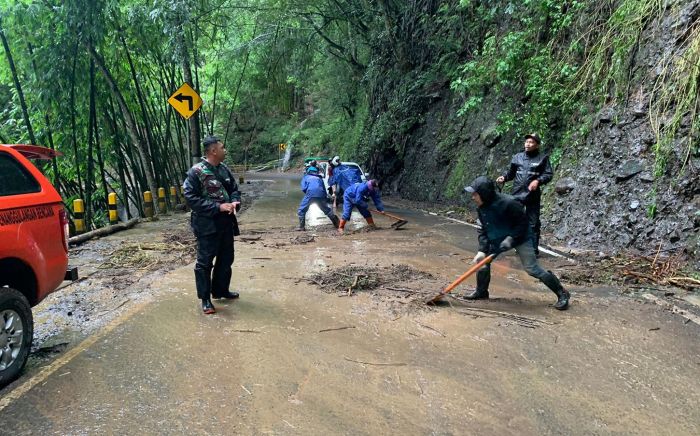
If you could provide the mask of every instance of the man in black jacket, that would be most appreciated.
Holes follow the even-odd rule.
[[[524,204],[528,222],[533,231],[533,243],[535,254],[539,255],[539,244],[541,223],[540,221],[541,191],[540,187],[551,181],[553,174],[548,155],[539,152],[539,148],[541,141],[537,134],[533,133],[525,136],[524,152],[517,153],[513,158],[507,171],[497,178],[496,182],[500,184],[513,180],[512,195]]]
[[[497,193],[495,183],[487,177],[480,176],[465,188],[477,206],[480,227],[478,231],[479,251],[473,259],[473,263],[477,263],[483,259],[489,254],[504,252],[514,247],[524,268],[529,275],[538,279],[557,295],[558,299],[554,306],[557,310],[566,310],[569,304],[570,294],[563,287],[556,276],[550,271],[546,271],[538,264],[532,244],[532,231],[527,222],[522,205],[511,196]],[[490,263],[477,271],[477,286],[475,291],[470,294],[465,294],[463,298],[472,300],[489,298],[488,288],[490,281]]]
[[[191,226],[197,240],[197,258],[194,271],[198,298],[202,300],[202,309],[205,314],[215,313],[215,309],[211,301],[211,297],[233,299],[240,295],[229,290],[232,272],[231,267],[234,260],[234,236],[240,235],[236,215],[240,207],[241,196],[235,178],[229,169],[223,163],[226,151],[223,143],[216,136],[208,136],[203,141],[205,157],[188,171],[184,186],[184,194],[188,205],[191,209]]]

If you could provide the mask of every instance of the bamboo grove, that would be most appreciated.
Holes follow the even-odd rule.
[[[623,104],[632,97],[632,79],[653,90],[648,116],[657,136],[657,177],[688,169],[689,156],[697,156],[698,111],[698,19],[690,22],[681,42],[661,58],[660,75],[649,78],[632,61],[644,39],[660,30],[666,17],[682,17],[687,3],[680,0],[496,0],[0,0],[0,34],[4,56],[0,56],[0,142],[39,144],[59,150],[64,156],[44,166],[67,203],[78,197],[85,199],[87,223],[94,228],[106,221],[106,194],[115,191],[131,213],[142,212],[141,192],[180,184],[189,165],[199,157],[202,135],[215,134],[225,139],[230,163],[262,162],[277,158],[277,143],[289,143],[296,154],[334,153],[367,163],[371,173],[390,181],[405,168],[403,159],[417,129],[425,124],[438,100],[450,100],[432,148],[455,151],[448,160],[447,196],[459,194],[468,170],[459,166],[470,147],[457,127],[481,113],[493,112],[497,134],[511,141],[520,131],[547,130],[563,144],[554,151],[554,159],[563,161],[586,139],[592,117],[603,105]],[[200,112],[186,121],[167,104],[167,97],[187,81],[205,100]],[[682,135],[685,158],[675,162],[670,149]]]

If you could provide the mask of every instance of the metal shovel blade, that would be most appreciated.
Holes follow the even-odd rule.
[[[396,230],[405,225],[409,222],[408,221],[400,217],[384,212],[383,214],[391,219],[395,220],[395,222],[391,224],[391,227]],[[379,213],[381,213],[380,212],[376,210],[372,210],[372,212]]]
[[[395,222],[391,224],[391,227],[395,229],[395,230],[400,228],[408,223],[408,221],[403,219],[400,220]]]
[[[496,256],[496,254],[491,254],[473,266],[453,282],[449,285],[442,291],[433,296],[426,299],[425,302],[427,304],[433,304],[442,299],[442,297],[451,292],[455,288],[462,282],[485,265],[489,264]]]

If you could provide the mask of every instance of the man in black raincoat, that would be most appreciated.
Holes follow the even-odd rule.
[[[478,231],[479,251],[473,259],[473,263],[477,263],[489,254],[504,252],[514,247],[524,268],[529,275],[538,279],[557,295],[558,299],[554,306],[557,310],[566,310],[569,304],[570,294],[563,287],[556,276],[550,271],[545,270],[538,264],[532,243],[532,230],[528,224],[522,204],[510,196],[498,193],[494,181],[481,175],[465,188],[477,206],[480,227]],[[490,263],[477,271],[477,286],[474,292],[464,295],[465,300],[489,299],[488,287],[490,282]]]
[[[553,173],[549,160],[549,156],[540,152],[539,148],[541,140],[538,134],[534,133],[525,136],[524,151],[516,154],[512,159],[510,166],[501,176],[496,179],[497,183],[502,184],[513,179],[512,195],[524,204],[528,222],[533,232],[532,241],[536,255],[539,255],[539,244],[541,223],[540,219],[541,197],[541,187],[551,181]]]
[[[232,272],[231,266],[234,260],[234,238],[239,232],[236,214],[240,208],[241,196],[234,176],[224,163],[226,151],[223,143],[216,136],[208,136],[203,141],[205,157],[188,171],[184,186],[184,195],[187,203],[191,210],[191,226],[197,240],[197,258],[194,271],[198,298],[202,300],[202,309],[205,314],[216,313],[210,298],[224,298],[231,299],[238,298],[239,294],[229,290]]]

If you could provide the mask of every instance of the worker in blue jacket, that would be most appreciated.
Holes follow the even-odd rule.
[[[343,212],[338,229],[340,233],[343,233],[346,222],[350,219],[353,207],[356,207],[360,213],[366,220],[371,229],[376,227],[371,214],[368,208],[368,199],[372,199],[379,213],[384,214],[384,207],[381,200],[377,181],[373,180],[365,182],[355,183],[346,189],[343,197],[344,201],[343,208]]]
[[[310,166],[307,170],[301,182],[301,188],[305,195],[300,204],[298,210],[299,226],[296,230],[301,231],[305,231],[305,216],[311,204],[316,204],[321,210],[332,222],[337,229],[340,223],[338,218],[327,204],[325,190],[323,180],[319,173],[318,168],[314,166]]]
[[[343,196],[345,191],[354,184],[362,181],[360,169],[356,166],[352,165],[352,166],[340,164],[334,168],[331,176],[328,181],[329,186],[332,187],[332,194],[338,196]]]

